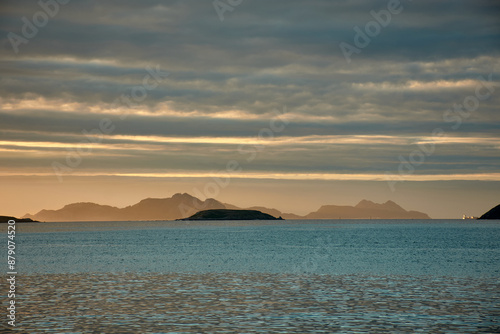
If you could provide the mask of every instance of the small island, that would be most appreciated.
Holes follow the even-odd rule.
[[[200,211],[190,217],[176,220],[182,221],[201,220],[284,220],[281,217],[277,218],[263,212],[255,210],[242,210],[220,209],[213,209],[207,210]]]
[[[22,218],[20,219],[15,217],[7,216],[0,216],[0,223],[8,223],[8,221],[13,220],[17,223],[33,222],[37,223],[40,221],[33,220],[29,218]]]

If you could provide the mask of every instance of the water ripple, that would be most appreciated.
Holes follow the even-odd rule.
[[[87,274],[43,274],[18,277],[18,327],[26,332],[65,333],[296,333],[322,333],[345,332],[372,333],[384,332],[411,333],[419,332],[426,333],[491,333],[500,332],[500,283],[493,278],[344,275],[308,275],[245,273],[172,273],[165,274],[110,273]]]

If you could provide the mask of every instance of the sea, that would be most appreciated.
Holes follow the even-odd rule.
[[[24,333],[500,333],[500,221],[454,220],[339,220],[320,220],[175,222],[174,221],[17,223],[15,239],[16,283],[16,327],[8,326],[7,313],[9,283],[2,279],[2,312],[0,330]],[[7,279],[7,224],[2,224],[2,271]]]

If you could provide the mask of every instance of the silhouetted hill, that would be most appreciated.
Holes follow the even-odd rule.
[[[500,205],[498,205],[496,206],[484,214],[479,218],[477,219],[494,219],[499,220],[500,218]]]
[[[24,218],[30,218],[43,221],[55,222],[56,221],[93,221],[108,220],[107,218],[115,217],[119,216],[120,209],[110,206],[83,202],[85,203],[75,203],[64,206],[61,210],[42,210],[33,216],[29,215],[25,215]]]
[[[384,204],[380,204],[365,200],[363,200],[355,206],[348,206],[326,205],[320,207],[320,209],[305,216],[306,219],[334,219],[338,218],[349,219],[367,219],[371,218],[376,219],[431,219],[427,214],[415,211],[407,211],[392,201],[388,201]]]
[[[199,200],[199,199],[188,194],[184,193],[185,194],[176,194],[170,198],[162,199],[151,199],[151,198],[143,200],[137,204],[122,209],[128,220],[156,220],[161,219],[168,220],[172,220],[189,215],[193,214],[203,209],[225,209],[225,205],[214,199],[207,199],[204,201]]]
[[[17,223],[26,222],[37,222],[39,221],[35,221],[29,218],[23,218],[21,219],[10,216],[0,216],[0,223],[8,223],[8,221],[13,220]]]
[[[281,218],[277,218],[265,213],[255,210],[243,210],[221,209],[215,209],[213,210],[206,210],[198,212],[190,217],[179,220],[218,220],[281,220]]]
[[[202,201],[188,194],[176,194],[170,198],[161,199],[147,198],[134,205],[120,208],[92,203],[76,203],[67,205],[59,210],[43,210],[34,215],[25,215],[25,217],[45,221],[118,221],[141,220],[173,220],[191,215],[203,209],[225,209],[223,204],[213,199],[209,199]]]

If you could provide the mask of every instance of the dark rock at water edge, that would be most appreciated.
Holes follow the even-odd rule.
[[[477,219],[495,219],[500,220],[500,205],[497,205],[497,206],[493,208],[484,214],[479,218]]]
[[[25,218],[19,219],[14,217],[8,216],[0,216],[0,223],[8,223],[8,221],[12,220],[16,222],[16,223],[29,222],[38,222],[40,221],[33,220],[29,218]]]
[[[204,210],[196,213],[188,218],[178,219],[183,221],[188,220],[282,220],[282,217],[277,218],[265,213],[255,210],[242,210],[220,209],[214,209],[210,210]]]

